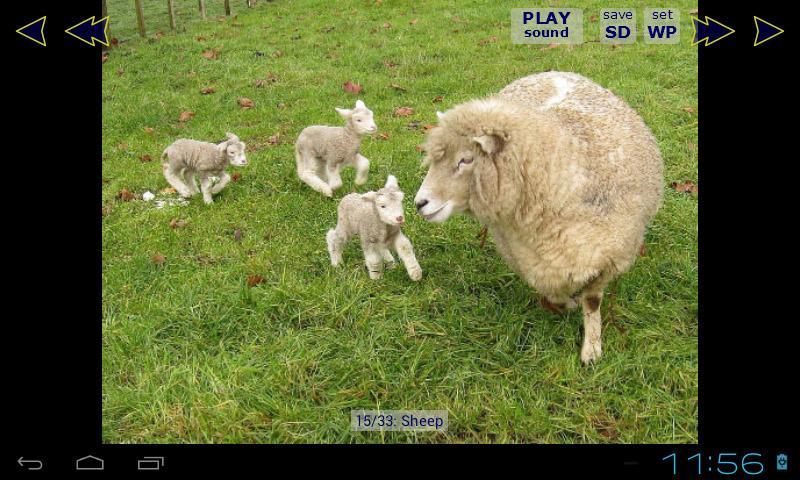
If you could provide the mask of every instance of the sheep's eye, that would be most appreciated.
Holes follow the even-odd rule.
[[[463,157],[459,162],[459,166],[462,165],[469,164],[473,162],[473,158],[469,157]]]
[[[384,205],[383,205],[380,207],[384,209],[387,207]]]
[[[362,120],[360,119],[355,120],[360,123]]]

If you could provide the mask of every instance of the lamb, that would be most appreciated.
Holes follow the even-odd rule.
[[[393,247],[403,262],[410,278],[414,281],[419,281],[422,277],[422,270],[415,256],[411,242],[400,230],[405,220],[402,202],[405,194],[400,190],[396,177],[389,175],[385,186],[381,189],[363,194],[353,193],[346,195],[341,201],[338,208],[338,220],[336,228],[328,231],[326,237],[331,263],[335,268],[341,263],[343,247],[353,235],[359,235],[370,278],[377,279],[381,277],[385,262],[389,267],[394,266],[395,261],[389,249]]]
[[[218,144],[186,139],[179,139],[165,149],[161,157],[164,175],[169,184],[184,198],[189,198],[201,191],[206,204],[213,203],[212,195],[219,193],[229,182],[231,178],[226,169],[230,163],[235,166],[245,166],[248,162],[245,155],[245,143],[232,133],[226,133],[226,140]],[[199,191],[195,181],[195,175],[199,176],[200,184]]]
[[[470,213],[489,228],[501,256],[517,274],[543,295],[542,305],[562,310],[580,305],[583,311],[584,336],[580,357],[585,364],[598,360],[602,355],[600,306],[605,286],[632,266],[643,243],[645,231],[661,205],[663,190],[663,164],[657,142],[640,116],[622,100],[585,77],[573,73],[547,72],[519,79],[488,99],[467,102],[439,115],[439,125],[428,133],[425,146],[428,171],[414,201],[419,213],[430,222],[443,222],[454,213]]]
[[[354,109],[334,108],[346,121],[345,127],[317,126],[309,126],[300,133],[295,145],[298,177],[306,184],[327,197],[332,197],[333,191],[342,186],[340,170],[344,165],[354,165],[357,171],[355,185],[363,185],[367,180],[370,161],[358,152],[363,135],[374,133],[378,130],[373,118],[373,112],[367,108],[363,101],[358,100]]]

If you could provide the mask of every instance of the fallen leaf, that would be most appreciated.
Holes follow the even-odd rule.
[[[439,96],[434,97],[432,101],[432,103],[439,103],[443,101],[443,96],[441,95],[437,95]]]
[[[191,120],[196,114],[195,112],[191,111],[184,111],[180,113],[179,121],[181,122],[185,122]]]
[[[273,146],[278,144],[280,140],[280,135],[281,134],[277,133],[268,138],[267,142],[268,144]]]
[[[150,162],[152,161],[152,157],[149,155],[146,154],[140,157],[140,162],[145,163]]]
[[[551,43],[541,48],[538,50],[543,51],[548,50],[555,49],[559,47],[559,44],[555,43]]]
[[[122,150],[127,150],[129,146],[127,142],[120,142],[122,143],[118,144],[117,149]]]
[[[166,35],[165,34],[163,31],[157,31],[155,34],[155,38],[158,39],[159,39]]]
[[[264,282],[266,280],[260,275],[256,274],[252,274],[247,276],[247,283],[248,287],[254,287]]]
[[[406,90],[407,89],[403,87],[398,84],[394,83],[390,84],[390,87],[396,90],[405,92]]]
[[[252,108],[255,106],[254,101],[248,98],[244,97],[240,97],[238,100],[238,103],[241,108],[246,109]]]
[[[388,60],[383,60],[383,65],[387,68],[393,68],[397,66],[398,66],[398,64],[392,61]]]
[[[173,218],[170,222],[170,224],[169,224],[172,229],[176,229],[185,227],[187,223],[186,221],[181,219],[175,218]]]
[[[689,106],[685,107],[684,106],[683,111],[684,111],[691,114],[695,112],[695,110],[693,107]]]
[[[422,145],[418,145],[415,147],[416,151],[420,152],[424,152],[424,146]]]
[[[241,229],[236,228],[234,232],[234,240],[237,242],[241,243],[242,239],[242,233]]]
[[[409,124],[407,126],[409,130],[417,130],[420,128],[421,124],[421,122],[417,120],[416,120],[409,122]]]
[[[491,43],[493,43],[497,41],[497,37],[496,36],[492,36],[488,38],[480,41],[478,43],[479,46],[485,45]]]
[[[596,22],[597,20],[597,16],[595,15],[590,15],[589,18],[589,22],[592,23]]]
[[[404,117],[412,115],[414,113],[413,109],[409,107],[404,106],[402,107],[395,108],[394,113],[393,111],[394,116],[399,117]]]
[[[690,180],[686,180],[686,181],[682,183],[676,182],[672,182],[670,185],[676,192],[681,193],[698,194],[698,186],[694,182]]]
[[[409,21],[410,26],[411,25],[415,25],[417,24],[419,20],[416,18]]]
[[[235,182],[239,181],[242,177],[241,173],[237,172],[235,172],[231,177],[231,181]]]
[[[145,127],[144,130],[146,133],[151,134],[154,132],[154,128],[150,127]]]
[[[101,63],[105,63],[108,59],[109,58],[109,54],[107,52],[103,52],[101,55]]]
[[[162,265],[166,262],[166,257],[162,254],[158,253],[151,256],[151,262],[157,265]]]
[[[126,202],[132,201],[135,197],[135,196],[132,192],[125,188],[124,188],[118,192],[116,196],[119,200]]]
[[[258,79],[254,81],[254,86],[257,88],[261,88],[266,82],[266,81],[262,79]]]
[[[173,194],[177,192],[175,188],[169,187],[162,189],[161,192],[161,193],[168,194]]]
[[[436,128],[436,125],[428,124],[422,126],[423,131],[427,131],[431,129]]]
[[[279,102],[276,106],[276,108],[281,109],[285,109],[287,107],[285,103],[281,102]]]
[[[206,95],[215,93],[215,88],[211,87],[205,87],[200,90],[200,92],[201,94]]]
[[[111,45],[115,47],[118,46],[119,42],[119,39],[116,37],[112,37],[111,40]]]
[[[205,50],[200,54],[205,58],[210,60],[214,60],[218,58],[218,56],[219,50],[215,48],[216,49],[211,49]]]
[[[206,37],[204,36],[197,36],[196,39],[196,41],[201,42],[206,41]]]
[[[122,76],[125,72],[124,69],[120,68],[116,71],[116,73],[118,76]]]
[[[388,29],[392,27],[391,23],[387,22],[386,22],[382,25],[384,29]]]
[[[281,50],[277,50],[272,54],[273,58],[278,58],[283,56],[284,54]]]
[[[111,204],[104,205],[101,211],[102,217],[105,217],[111,214],[113,208]]]
[[[273,72],[268,72],[266,79],[267,80],[273,83],[277,82],[278,78]]]
[[[644,242],[640,247],[639,252],[639,256],[645,256],[646,254],[646,248]]]
[[[382,0],[375,0],[375,5],[377,6],[381,6],[382,4]]]
[[[383,140],[388,140],[389,138],[389,134],[385,132],[383,132],[379,134],[378,137]]]
[[[354,83],[349,80],[343,84],[343,88],[346,92],[354,94],[358,94],[362,92],[363,88],[360,84]]]

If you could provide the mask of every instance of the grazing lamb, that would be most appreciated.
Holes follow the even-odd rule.
[[[248,163],[245,154],[245,143],[232,133],[226,133],[227,139],[218,144],[186,139],[179,139],[165,149],[161,157],[164,175],[169,184],[176,189],[181,196],[188,198],[201,191],[206,204],[213,203],[212,195],[218,193],[228,184],[231,179],[230,175],[225,171],[229,164],[236,166],[244,166]],[[195,175],[199,176],[200,184],[199,192],[195,181]],[[219,180],[214,183],[215,178]]]
[[[330,198],[342,184],[340,169],[345,165],[353,165],[357,168],[356,185],[366,184],[370,161],[359,153],[362,136],[377,132],[377,127],[373,119],[373,112],[367,108],[363,101],[357,100],[355,110],[334,108],[346,121],[345,127],[317,126],[309,126],[300,133],[295,146],[298,177],[313,189]]]
[[[443,222],[454,213],[469,212],[490,230],[500,254],[510,267],[543,295],[543,306],[560,309],[583,306],[584,337],[580,358],[585,363],[596,361],[602,355],[600,305],[605,285],[632,266],[643,243],[645,231],[661,204],[663,186],[661,154],[653,135],[638,114],[615,95],[586,78],[573,73],[547,72],[519,79],[488,99],[467,102],[439,115],[439,126],[429,132],[425,148],[429,170],[414,200],[419,213],[428,221]]]
[[[377,279],[381,277],[385,262],[391,266],[394,265],[394,259],[389,249],[394,248],[404,264],[410,278],[416,282],[422,278],[422,270],[415,256],[411,241],[400,231],[405,219],[402,202],[405,194],[400,190],[396,178],[390,174],[384,187],[375,192],[368,192],[364,194],[352,193],[345,196],[341,201],[338,208],[338,222],[336,228],[328,231],[326,238],[332,265],[337,267],[341,261],[343,248],[353,235],[359,235],[370,278]]]

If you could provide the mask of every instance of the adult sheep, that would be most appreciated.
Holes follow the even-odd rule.
[[[494,96],[461,104],[439,115],[439,125],[428,133],[425,147],[428,172],[414,200],[419,213],[428,221],[443,222],[454,213],[469,212],[490,230],[498,250],[510,267],[544,296],[542,303],[551,309],[583,307],[584,337],[580,356],[584,364],[598,360],[602,353],[600,306],[605,285],[631,267],[643,243],[646,228],[659,209],[663,192],[662,159],[655,139],[639,115],[622,100],[585,77],[572,73],[546,72],[519,79]]]

